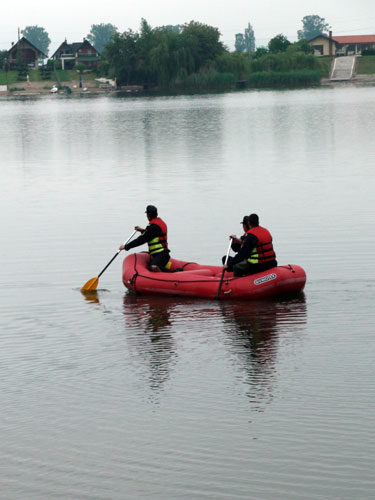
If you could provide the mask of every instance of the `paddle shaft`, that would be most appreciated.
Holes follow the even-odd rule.
[[[221,278],[216,296],[215,295],[215,299],[219,298],[220,293],[224,277],[225,271],[226,269],[224,268],[222,272]],[[224,266],[226,265],[228,260],[231,247],[232,243],[232,239],[230,237],[230,241],[229,243],[227,252],[224,264]]]
[[[121,252],[120,248],[116,253],[103,269],[98,275],[97,277],[99,278],[109,266],[113,261],[119,254]],[[125,245],[129,242],[137,231],[135,229],[129,238],[128,238],[124,244]]]

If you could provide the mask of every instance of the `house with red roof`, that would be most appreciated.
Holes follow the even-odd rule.
[[[328,36],[323,34],[317,36],[308,41],[309,45],[311,45],[316,56],[325,56],[354,55],[361,55],[362,50],[375,49],[375,35],[358,35],[332,36],[332,32],[330,31]]]

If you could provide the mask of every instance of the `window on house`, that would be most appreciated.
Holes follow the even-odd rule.
[[[313,45],[313,48],[314,54],[318,54],[323,55],[324,51],[323,45]]]

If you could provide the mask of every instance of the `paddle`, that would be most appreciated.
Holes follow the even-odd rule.
[[[117,252],[108,263],[102,270],[98,275],[97,277],[92,278],[86,282],[84,286],[81,289],[81,291],[92,291],[96,290],[97,286],[98,286],[99,278],[109,266],[118,255],[121,251],[120,248]],[[134,231],[124,244],[125,245],[129,242],[137,231],[135,229]]]
[[[223,268],[221,278],[216,296],[213,298],[218,299],[220,294],[220,293],[224,277],[225,271],[227,269]],[[232,243],[232,238],[230,238],[230,240],[226,256],[224,264],[224,267],[227,263],[228,259]]]

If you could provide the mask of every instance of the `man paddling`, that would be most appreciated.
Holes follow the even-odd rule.
[[[277,266],[276,255],[273,248],[272,237],[270,233],[266,228],[259,226],[259,218],[257,214],[251,214],[245,222],[245,217],[242,222],[246,234],[239,249],[237,254],[233,257],[229,257],[228,262],[223,268],[233,272],[236,277],[254,274]],[[232,240],[240,242],[234,235],[231,235]]]
[[[148,243],[150,258],[149,269],[154,272],[168,272],[171,266],[170,257],[170,252],[168,248],[167,237],[167,224],[158,216],[158,212],[156,207],[152,205],[148,205],[145,212],[149,223],[145,229],[144,229],[137,225],[134,229],[142,234],[139,237],[129,243],[119,246],[120,250],[129,250],[145,243]]]

